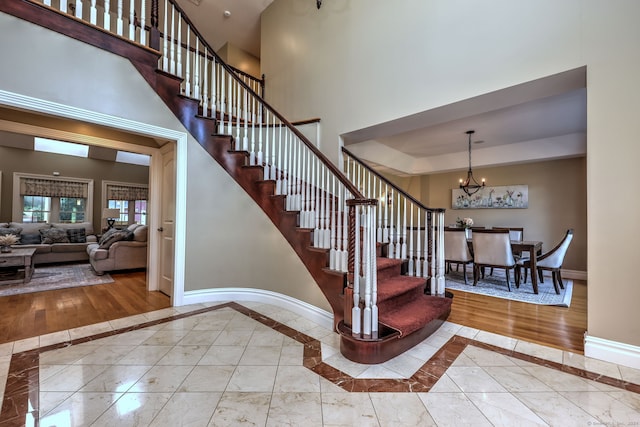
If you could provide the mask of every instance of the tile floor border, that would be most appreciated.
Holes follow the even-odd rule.
[[[230,308],[298,342],[303,344],[303,366],[336,385],[349,392],[428,392],[436,383],[464,350],[469,345],[604,384],[635,393],[640,393],[640,385],[623,380],[610,377],[565,364],[458,335],[452,337],[427,361],[410,378],[396,379],[377,379],[355,378],[323,362],[320,341],[256,311],[234,302],[229,302],[184,312],[89,336],[64,341],[25,351],[14,353],[11,358],[1,411],[4,426],[23,426],[30,419],[37,423],[39,416],[39,358],[41,353],[141,329],[225,308]]]

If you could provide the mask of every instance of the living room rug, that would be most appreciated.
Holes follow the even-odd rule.
[[[45,291],[52,290],[75,287],[110,283],[115,282],[110,275],[106,273],[101,276],[96,275],[90,264],[69,264],[71,265],[36,266],[30,282],[23,284],[3,284],[0,280],[0,297],[12,295]]]
[[[538,286],[539,294],[534,294],[530,277],[526,283],[521,283],[519,288],[516,288],[513,272],[510,273],[511,281],[511,293],[507,288],[505,275],[503,270],[494,269],[493,276],[488,276],[489,270],[488,268],[484,279],[478,281],[477,285],[473,287],[473,279],[469,267],[467,277],[468,285],[465,285],[462,271],[457,272],[454,270],[445,276],[446,281],[445,288],[450,289],[479,294],[500,298],[535,304],[565,307],[569,307],[571,302],[573,286],[572,280],[563,279],[564,289],[560,289],[560,294],[556,294],[551,277],[545,277],[544,283],[538,282]]]

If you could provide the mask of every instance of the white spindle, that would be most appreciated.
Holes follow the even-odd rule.
[[[67,13],[68,9],[67,8],[67,1],[64,1],[64,0],[60,2],[59,8],[61,12],[66,13]],[[50,0],[48,0],[49,2],[50,5]]]
[[[175,39],[175,7],[172,3],[171,14],[171,25],[170,34],[171,32],[170,40],[171,38],[170,53],[171,60],[170,63],[170,74],[176,75],[175,49],[176,40]],[[180,49],[177,53],[180,54]],[[179,64],[180,68],[181,69],[181,64]],[[180,74],[181,77],[181,70]],[[166,38],[166,32],[165,35]]]
[[[277,164],[278,170],[275,175],[276,183],[276,194],[280,195],[284,193],[283,186],[283,181],[282,179],[283,173],[286,173],[286,169],[282,163],[283,150],[282,131],[282,124],[279,124],[278,129],[278,159]]]
[[[272,115],[273,122],[271,131],[272,131],[271,157],[271,166],[269,178],[271,180],[276,180],[276,176],[280,166],[276,162],[276,130],[278,118],[275,114]]]
[[[103,28],[108,31],[110,31],[111,26],[110,7],[110,0],[105,0],[104,3],[103,24]],[[65,5],[64,6],[64,10],[66,13],[66,2],[67,1],[63,0],[61,2],[61,6]]]
[[[75,17],[81,19],[82,19],[83,13],[83,5],[82,0],[76,0],[75,3]]]
[[[227,133],[229,135],[233,135],[233,119],[234,103],[233,94],[234,92],[233,87],[234,81],[230,73],[225,70],[225,74],[228,79],[228,91],[227,102],[228,106],[227,111],[228,109],[227,116],[228,116]]]
[[[97,13],[96,0],[91,0],[90,7],[90,23],[93,25],[97,25]]]
[[[194,72],[193,83],[194,87],[193,92],[193,98],[200,100],[201,98],[200,72],[201,64],[199,49],[199,38],[196,34],[196,44],[194,56],[195,56],[194,63],[194,69],[193,74]]]
[[[422,273],[424,278],[428,277],[429,273],[429,253],[428,238],[430,234],[430,230],[431,226],[429,225],[428,216],[429,216],[428,212],[425,212],[424,243],[424,251],[423,256],[424,256]],[[432,294],[436,290],[432,289]],[[432,223],[433,225],[433,220]]]
[[[422,209],[418,207],[417,212],[417,237],[416,242],[417,246],[416,251],[416,260],[415,264],[416,270],[415,277],[421,277],[421,255],[422,257],[421,250],[421,216],[420,216]]]
[[[383,238],[383,242],[385,243],[389,242],[389,238],[388,217],[388,211],[389,199],[388,186],[389,185],[385,184],[384,199],[384,219]]]
[[[341,262],[342,272],[348,272],[348,217],[347,194],[346,189],[342,184],[340,188],[343,188],[343,198],[341,206],[343,212],[342,233],[342,247]]]
[[[330,174],[328,170],[324,166],[323,170],[323,174],[326,169],[326,181],[324,185],[324,193],[323,202],[325,209],[324,219],[324,223],[323,248],[331,248],[331,229],[330,214],[331,204],[329,198],[333,198],[333,193],[329,193],[330,183]]]
[[[210,78],[211,84],[211,112],[210,117],[216,117],[217,103],[218,100],[216,91],[217,89],[217,82],[216,80],[217,76],[216,69],[217,65],[215,55],[211,59],[211,80]]]
[[[219,134],[225,134],[224,130],[225,128],[224,123],[226,111],[226,102],[225,79],[226,74],[224,68],[221,64],[220,69],[220,78],[221,82],[220,99],[220,117]]]
[[[401,223],[400,218],[401,210],[400,208],[401,204],[400,203],[401,195],[399,191],[397,194],[397,215],[396,230],[395,239],[396,243],[395,250],[395,258],[400,260],[401,256],[401,248],[400,235]]]
[[[168,42],[168,17],[167,0],[165,0],[164,5],[164,20],[163,27],[164,31],[163,36],[163,71],[168,72],[169,70]],[[118,6],[117,29],[118,35],[122,35],[122,0],[118,0]]]
[[[209,77],[208,69],[209,65],[208,52],[208,48],[206,45],[205,47],[203,65],[203,86],[202,109],[202,113],[204,117],[209,117],[208,108],[209,97],[208,88],[208,75]]]
[[[414,234],[413,221],[413,203],[411,203],[410,208],[410,219],[409,238],[410,242],[409,243],[409,251],[408,272],[410,276],[414,276],[414,254],[413,250],[414,238],[413,239]]]
[[[190,35],[191,31],[189,25],[187,25],[187,33],[185,59],[185,76],[183,84],[184,86],[184,95],[191,98],[191,58],[190,39]],[[181,51],[181,45],[178,46],[179,51]]]
[[[330,250],[329,254],[330,264],[330,270],[337,270],[336,263],[337,246],[336,245],[336,179],[334,174],[332,177],[331,208],[330,236]]]
[[[146,28],[145,30],[146,22],[146,0],[140,0],[141,2],[141,9],[140,30],[140,44],[146,46]]]
[[[403,220],[401,253],[400,259],[406,259],[407,257],[407,245],[406,241],[407,235],[407,199],[405,196],[404,199]]]
[[[238,147],[237,149],[241,149],[243,140],[241,137],[241,99],[240,92],[241,85],[235,79],[233,80],[235,87],[234,96],[235,102],[236,128],[236,143]]]
[[[131,0],[130,3],[129,24],[129,40],[135,41],[135,1]]]
[[[360,299],[360,244],[360,216],[358,212],[356,212],[355,219],[355,240],[356,242],[354,250],[355,256],[353,280],[353,292],[354,306],[352,312],[352,334],[355,336],[365,331],[362,329],[367,327],[365,322],[361,325],[361,316],[359,307]],[[364,313],[362,313],[363,317]]]
[[[244,111],[244,116],[243,114],[244,123],[243,147],[243,151],[249,151],[248,127],[249,118],[248,115],[248,106],[249,94],[246,89],[242,89],[244,96],[243,95]]]
[[[264,155],[261,148],[261,159],[265,159],[263,163],[262,161],[258,164],[263,165],[263,179],[268,180],[270,175],[269,166],[269,161],[268,150],[270,141],[269,140],[269,132],[270,114],[270,110],[267,109],[265,116],[265,123],[266,128],[263,128],[263,133],[265,134],[264,147]]]
[[[363,251],[362,258],[356,257],[356,264],[361,261],[362,265],[362,272],[364,276],[364,283],[365,287],[364,292],[364,301],[365,307],[363,311],[363,335],[366,337],[370,337],[372,328],[371,327],[372,314],[371,303],[371,289],[372,285],[371,280],[371,275],[369,274],[369,259],[370,255],[368,238],[369,234],[368,220],[368,216],[362,216],[366,219],[363,224],[362,236],[359,236],[357,231],[356,234],[356,247],[359,247],[362,238],[362,243]],[[359,230],[358,221],[361,215],[356,215],[356,224],[357,230]],[[360,205],[355,208],[358,210],[366,211]]]
[[[51,5],[51,0],[44,0],[43,3],[45,5],[50,7]]]
[[[395,195],[393,187],[390,192],[389,215],[390,218],[389,227],[388,258],[395,258],[395,243],[393,239],[395,235],[394,230],[394,214],[393,210],[395,205],[394,201],[395,201],[394,195]]]
[[[371,277],[372,288],[371,293],[371,328],[372,338],[378,338],[378,317],[377,294],[377,268],[375,252],[376,246],[375,214],[376,210],[373,206],[368,206],[369,214],[369,246],[372,254],[369,260],[369,263],[371,267],[369,273]]]

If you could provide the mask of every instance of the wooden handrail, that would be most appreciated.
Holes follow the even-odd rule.
[[[402,194],[406,198],[412,202],[419,207],[427,211],[434,212],[444,212],[447,210],[444,208],[430,208],[425,206],[419,201],[394,184],[383,176],[367,165],[352,153],[344,147],[342,147],[342,151],[364,168],[371,173],[388,185],[397,192]]]

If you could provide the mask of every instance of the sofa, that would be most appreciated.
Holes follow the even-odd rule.
[[[98,241],[94,233],[93,226],[90,222],[74,223],[25,223],[11,222],[9,223],[0,223],[0,234],[14,234],[21,240],[12,247],[35,248],[34,261],[36,265],[41,264],[67,262],[86,261],[90,258],[87,253],[87,246]]]
[[[139,224],[132,224],[123,229],[112,229],[108,231],[102,236],[98,242],[92,243],[85,248],[90,262],[96,274],[101,275],[108,271],[147,268],[147,252],[148,226]]]

